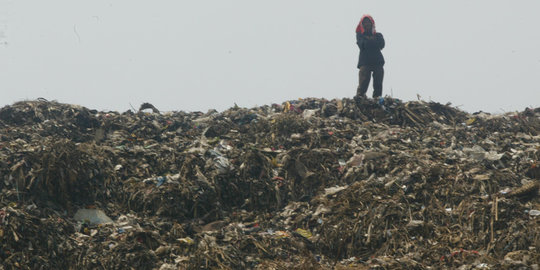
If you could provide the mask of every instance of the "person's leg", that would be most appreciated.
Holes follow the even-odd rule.
[[[359,85],[357,89],[357,94],[355,94],[359,97],[363,97],[365,96],[368,89],[369,84],[371,76],[371,71],[368,67],[364,66],[361,66],[359,70]]]
[[[384,70],[383,66],[375,66],[373,70],[373,86],[374,90],[373,94],[373,98],[376,98],[382,96],[382,88],[383,84]]]

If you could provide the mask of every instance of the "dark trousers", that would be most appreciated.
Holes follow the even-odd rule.
[[[357,89],[357,96],[365,96],[369,86],[371,76],[373,76],[373,89],[374,87],[373,96],[374,98],[382,96],[382,86],[384,74],[384,70],[383,66],[361,66],[359,70],[359,85]]]

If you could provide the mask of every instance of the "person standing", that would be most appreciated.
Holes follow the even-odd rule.
[[[383,34],[376,32],[374,19],[369,15],[363,15],[356,29],[356,34],[357,44],[360,50],[358,65],[359,73],[359,83],[356,96],[358,98],[363,97],[364,99],[372,76],[373,78],[373,97],[374,99],[382,96],[382,88],[384,73],[384,67],[385,61],[381,51],[385,45]]]

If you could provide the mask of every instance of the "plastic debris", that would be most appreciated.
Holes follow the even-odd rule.
[[[308,238],[308,239],[312,237],[312,235],[310,231],[303,229],[299,228],[294,231],[303,237],[306,238]]]
[[[94,225],[112,223],[112,219],[107,216],[102,210],[96,209],[80,209],[75,213],[74,218],[75,220],[83,222],[89,222],[89,223]]]
[[[141,105],[140,111],[102,112],[78,106],[43,100],[18,102],[0,109],[0,269],[375,269],[537,269],[540,262],[539,194],[540,184],[540,108],[498,115],[483,113],[469,114],[449,105],[420,101],[411,102],[385,97],[381,99],[323,99],[309,98],[251,108],[233,107],[222,112],[161,112],[149,103]]]

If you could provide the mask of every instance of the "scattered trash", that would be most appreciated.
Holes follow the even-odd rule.
[[[110,223],[114,222],[101,210],[97,209],[78,209],[74,216],[74,219],[81,222],[88,222],[91,224],[95,225],[102,224]]]
[[[349,186],[343,186],[341,187],[335,187],[325,188],[324,191],[324,195],[327,196],[335,194],[347,188]]]
[[[233,107],[222,112],[161,112],[147,102],[138,111],[104,112],[42,99],[18,102],[0,109],[0,268],[11,269],[299,269],[499,269],[537,268],[540,263],[539,195],[540,181],[540,108],[498,115],[482,113],[469,114],[448,105],[421,101],[409,102],[386,97],[378,99],[303,99],[253,108]]]
[[[312,235],[310,231],[303,229],[299,228],[294,231],[303,237],[306,238],[308,238],[308,239],[312,237]]]

